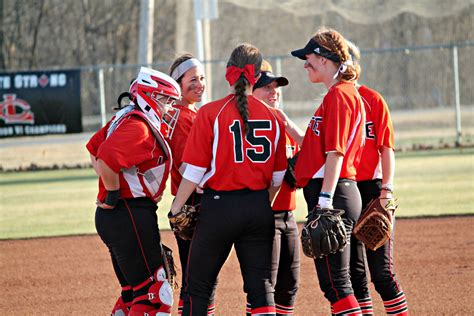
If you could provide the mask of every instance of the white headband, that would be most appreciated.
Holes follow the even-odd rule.
[[[202,67],[202,65],[199,60],[195,59],[194,57],[183,62],[177,67],[172,71],[171,77],[176,80],[177,80],[185,73],[190,69],[194,67]]]

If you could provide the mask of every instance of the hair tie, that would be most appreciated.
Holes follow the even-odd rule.
[[[338,70],[333,77],[333,79],[336,79],[340,73],[345,73],[348,67],[354,64],[352,60],[350,58],[349,60],[342,62],[338,69]]]
[[[243,69],[235,66],[231,66],[227,67],[225,77],[231,86],[235,84],[240,77],[241,74],[245,75],[244,76],[253,87],[254,83],[255,85],[256,79],[254,76],[255,70],[254,71],[255,67],[254,64],[246,64]]]

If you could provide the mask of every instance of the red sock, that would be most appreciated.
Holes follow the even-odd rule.
[[[350,316],[361,316],[362,314],[361,310],[357,301],[357,300],[354,295],[350,295],[332,304],[332,310],[333,314],[337,316],[341,315]]]

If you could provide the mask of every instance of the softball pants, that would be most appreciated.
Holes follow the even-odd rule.
[[[175,235],[178,247],[180,261],[182,274],[182,281],[180,291],[179,301],[178,306],[178,315],[182,314],[184,299],[187,294],[185,290],[187,286],[187,274],[186,274],[188,262],[188,256],[191,244],[191,240],[185,240]],[[197,205],[201,203],[202,194],[194,192],[188,199],[186,203],[188,205]],[[208,316],[214,315],[214,299],[215,289],[217,285],[216,281],[210,300],[208,308]]]
[[[391,238],[382,246],[375,251],[366,248],[363,243],[353,236],[351,239],[351,279],[355,295],[360,303],[362,310],[364,311],[363,305],[367,305],[367,311],[364,315],[370,315],[370,310],[372,306],[367,277],[366,266],[369,268],[371,279],[377,292],[379,293],[385,305],[394,305],[390,303],[396,301],[395,310],[406,311],[406,300],[401,287],[395,276],[393,257],[394,231],[393,229]],[[363,209],[373,199],[380,196],[381,179],[376,180],[364,181],[358,182],[358,186],[361,193]]]
[[[242,190],[225,192],[206,189],[201,201],[201,209],[189,254],[187,289],[188,296],[184,301],[183,315],[202,316],[206,315],[209,301],[219,272],[229,255],[233,245],[239,261],[244,284],[244,290],[252,307],[252,311],[261,315],[274,315],[275,311],[274,305],[273,290],[271,283],[271,258],[275,224],[267,190],[256,191]]]
[[[324,292],[324,296],[333,304],[353,294],[352,283],[351,285],[349,266],[350,268],[350,240],[343,251],[314,260],[321,290]],[[360,215],[361,209],[361,197],[355,181],[344,179],[340,179],[337,184],[333,200],[333,205],[335,209],[341,209],[346,212],[342,215],[346,231],[348,236],[350,236],[353,228]],[[318,203],[318,198],[322,185],[322,179],[313,179],[303,188],[304,196],[308,206],[308,212],[312,210]]]
[[[292,211],[282,211],[278,212],[274,212],[275,224],[275,235],[273,244],[272,263],[272,280],[275,290],[275,302],[278,314],[280,310],[286,314],[292,313],[299,284],[300,260],[300,240],[297,225]]]
[[[157,207],[155,203],[147,198],[138,198],[134,199],[121,199],[117,205],[113,210],[105,210],[101,208],[97,208],[95,218],[96,228],[99,235],[109,250],[117,277],[122,286],[129,285],[133,287],[139,284],[151,276],[163,263],[161,252],[160,237],[156,213]]]

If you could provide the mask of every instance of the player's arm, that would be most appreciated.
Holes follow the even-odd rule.
[[[183,207],[190,196],[196,189],[196,188],[202,179],[206,171],[206,168],[203,168],[189,164],[187,164],[186,168],[183,174],[183,177],[180,183],[175,199],[174,199],[170,210],[173,215],[176,215],[181,209]]]
[[[382,182],[382,188],[387,188],[381,191],[381,198],[392,198],[393,183],[394,179],[395,167],[395,157],[393,148],[388,147],[383,145],[381,149],[381,153],[382,175],[383,173]]]
[[[106,198],[104,202],[97,201],[97,206],[106,209],[113,209],[117,203],[120,195],[120,188],[119,177],[118,173],[114,172],[102,159],[97,159],[97,169],[98,173],[101,178],[105,188],[107,190],[107,194]]]
[[[324,177],[321,192],[318,203],[321,208],[332,208],[332,200],[340,174],[344,157],[341,153],[336,151],[332,151],[327,154],[324,173]],[[321,196],[324,194],[328,194],[331,196]]]
[[[273,204],[273,202],[281,186],[271,186],[268,190],[269,192],[270,204]]]
[[[288,117],[286,113],[285,113],[280,109],[276,109],[276,111],[283,122],[285,126],[286,132],[296,141],[299,146],[301,146],[303,141],[304,135],[305,133]]]
[[[97,160],[95,156],[91,154],[90,155],[91,164],[97,175],[100,176],[99,173],[98,169]]]

